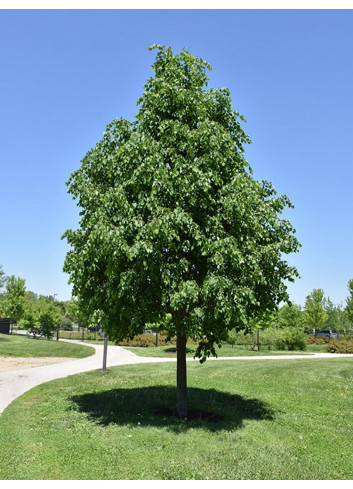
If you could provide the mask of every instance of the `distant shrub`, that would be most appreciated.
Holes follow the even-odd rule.
[[[278,337],[275,342],[275,348],[278,350],[285,350],[294,351],[296,350],[305,351],[307,347],[306,336],[301,329],[288,327],[282,330],[278,331]]]
[[[265,330],[260,330],[259,335],[259,341],[260,349],[265,348],[269,350],[298,350],[303,351],[307,349],[306,336],[300,328],[294,327],[287,327],[285,328],[269,328]],[[256,349],[258,340],[257,337],[257,333],[244,335],[242,332],[236,333],[233,331],[229,333],[228,342],[231,345],[242,345],[250,346],[254,349]]]
[[[326,350],[331,353],[346,353],[353,354],[353,339],[351,338],[339,338],[337,339],[331,339],[331,341],[330,342],[326,344]]]
[[[120,346],[139,347],[154,347],[156,344],[156,336],[153,334],[141,334],[136,336],[132,339],[126,339],[116,342],[115,344]],[[176,341],[175,338],[167,339],[167,336],[164,334],[158,334],[157,343],[158,341],[158,346],[163,346],[175,344]]]
[[[254,337],[254,335],[249,334],[245,334],[242,332],[236,332],[235,330],[231,330],[230,332],[229,330],[228,336],[226,340],[228,344],[232,346],[237,345],[253,345]]]
[[[66,318],[65,317],[60,326],[60,330],[61,329],[65,331],[73,331],[72,321],[70,319]]]
[[[325,344],[329,342],[329,338],[325,337],[317,337],[313,335],[309,335],[306,340],[308,344],[324,345]]]

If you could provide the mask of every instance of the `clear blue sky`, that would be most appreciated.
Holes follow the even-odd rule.
[[[270,180],[279,193],[288,195],[295,207],[284,215],[293,223],[302,246],[300,253],[287,259],[298,268],[302,278],[289,287],[291,301],[303,305],[312,288],[322,288],[335,304],[343,303],[347,295],[347,282],[353,275],[352,179],[353,141],[353,68],[352,59],[353,37],[353,11],[345,10],[93,10],[47,10],[2,10],[0,14],[0,179],[1,189],[0,212],[0,263],[7,274],[19,275],[26,279],[27,288],[37,293],[58,294],[57,299],[66,301],[72,295],[67,276],[61,271],[68,246],[60,238],[66,228],[77,228],[78,214],[76,204],[66,192],[65,183],[85,154],[101,137],[106,125],[117,116],[132,119],[137,112],[136,102],[148,77],[152,75],[151,67],[156,53],[146,50],[153,43],[168,45],[177,53],[184,47],[211,63],[210,86],[230,88],[234,106],[248,121],[245,127],[253,142],[247,149],[247,158],[253,168],[255,178]]]

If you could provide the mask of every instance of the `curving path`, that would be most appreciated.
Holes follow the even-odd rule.
[[[96,350],[94,355],[81,359],[77,359],[70,361],[38,367],[9,371],[0,373],[0,415],[13,400],[32,388],[38,385],[49,381],[92,370],[102,369],[103,357],[103,345],[97,345],[89,344]],[[145,357],[138,356],[122,347],[116,346],[108,346],[107,367],[143,363],[170,362],[175,362],[177,358],[167,358]],[[209,358],[208,360],[268,360],[293,359],[352,357],[352,355],[346,354],[315,353],[311,355],[287,355],[253,357],[253,356]],[[187,361],[197,361],[192,358],[188,358]],[[73,341],[77,343],[82,342]]]

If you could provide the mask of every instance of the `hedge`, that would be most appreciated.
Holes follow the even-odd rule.
[[[331,339],[331,340],[326,346],[326,350],[331,353],[346,353],[353,354],[353,338],[340,338],[338,339]]]

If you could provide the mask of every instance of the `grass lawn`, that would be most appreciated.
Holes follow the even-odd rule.
[[[94,348],[88,346],[53,340],[42,339],[34,339],[26,336],[14,335],[8,335],[0,334],[0,356],[23,357],[59,357],[82,358],[92,355],[95,351]]]
[[[307,351],[281,351],[269,350],[264,348],[259,351],[252,351],[250,347],[240,345],[236,345],[233,347],[229,345],[224,345],[220,348],[216,348],[217,355],[220,357],[245,356],[291,355],[296,354],[307,354],[309,355],[315,352],[326,352],[325,348],[320,345],[308,345]],[[176,357],[176,350],[175,345],[169,345],[170,346],[147,347],[124,347],[127,349],[140,356],[149,357]],[[187,357],[194,357],[196,349],[196,345],[188,344]]]
[[[175,363],[143,364],[111,368],[105,376],[99,371],[81,374],[43,384],[26,393],[7,407],[0,418],[1,457],[0,462],[0,480],[33,479],[104,480],[188,479],[307,480],[351,480],[353,473],[353,464],[351,447],[353,423],[352,402],[353,358],[246,361],[224,361],[188,364],[189,409],[202,409],[224,418],[216,422],[178,419],[155,414],[157,408],[175,407]]]

